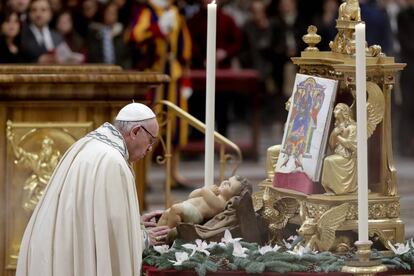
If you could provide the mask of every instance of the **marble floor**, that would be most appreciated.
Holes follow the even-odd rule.
[[[401,217],[406,226],[406,237],[414,237],[414,213],[412,209],[414,205],[414,159],[406,158],[395,156],[396,166],[398,174],[398,191],[401,198]],[[257,186],[266,176],[265,171],[265,161],[266,149],[272,145],[279,144],[282,139],[282,126],[277,124],[262,127],[261,130],[259,149],[259,158],[257,161],[249,160],[244,160],[237,172],[239,174],[249,179],[252,184]],[[146,197],[148,210],[163,209],[164,195],[163,188],[165,177],[164,167],[153,163],[149,172],[148,178],[150,183]],[[201,187],[204,174],[204,156],[200,156],[189,159],[184,157],[180,165],[180,171],[192,184],[193,188]],[[249,130],[247,125],[240,123],[231,125],[228,136],[231,140],[237,137],[249,135]],[[173,190],[172,195],[173,202],[179,201],[187,197],[191,190]],[[216,177],[218,174],[217,161],[215,165],[216,173]]]

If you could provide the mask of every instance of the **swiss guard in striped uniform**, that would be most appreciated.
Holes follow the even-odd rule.
[[[161,72],[169,75],[171,79],[170,83],[162,86],[153,92],[151,99],[154,103],[160,100],[168,100],[187,111],[187,99],[191,94],[189,74],[189,67],[191,59],[191,37],[184,17],[176,6],[172,4],[174,0],[148,0],[147,3],[140,3],[135,6],[133,12],[130,38],[133,48],[134,67],[139,70],[144,71],[152,71]],[[177,121],[175,126],[174,140],[175,148],[186,145],[188,139],[188,125],[183,121]],[[174,151],[174,156],[178,158],[178,151]],[[179,160],[173,161],[173,166],[177,164]]]

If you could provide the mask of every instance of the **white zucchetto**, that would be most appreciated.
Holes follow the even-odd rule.
[[[147,106],[143,104],[139,103],[130,103],[121,109],[115,119],[115,120],[122,121],[140,121],[155,118],[156,116],[154,112]]]

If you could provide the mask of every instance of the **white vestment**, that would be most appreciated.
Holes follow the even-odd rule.
[[[106,123],[75,143],[65,154],[55,170],[45,191],[43,196],[36,207],[26,228],[21,245],[17,268],[16,276],[135,276],[140,275],[142,259],[143,244],[137,195],[133,172],[128,162],[128,152],[124,141],[120,133],[110,123]]]

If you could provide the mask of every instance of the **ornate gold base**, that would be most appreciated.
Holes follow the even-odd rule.
[[[359,267],[345,266],[342,268],[342,272],[351,273],[352,273],[355,275],[368,276],[372,276],[378,273],[382,272],[387,271],[387,267],[384,265],[377,265],[379,266],[363,267]]]
[[[358,229],[357,216],[357,195],[355,194],[336,196],[321,194],[306,195],[296,191],[273,187],[271,180],[265,180],[260,185],[260,190],[253,195],[254,209],[264,218],[269,222],[270,240],[279,240],[272,233],[279,234],[283,232],[272,230],[284,230],[287,223],[298,225],[297,230],[305,223],[299,213],[306,214],[308,218],[318,222],[322,216],[325,216],[335,208],[347,202],[350,205],[346,212],[346,220],[336,229],[335,242],[329,250],[333,252],[348,252],[356,239],[356,233]],[[369,237],[373,240],[378,241],[378,246],[388,248],[387,242],[398,243],[403,243],[405,239],[404,228],[404,224],[399,217],[400,211],[399,196],[386,196],[373,192],[369,194]],[[283,235],[287,236],[295,234],[290,228]],[[281,224],[281,216],[288,219],[285,224]],[[290,204],[294,200],[298,201],[296,205]],[[310,242],[306,238],[305,243]],[[313,249],[320,251],[320,248]]]
[[[354,243],[357,247],[357,253],[358,261],[350,261],[347,265],[342,268],[342,272],[351,273],[355,275],[369,276],[374,275],[377,273],[387,271],[387,267],[384,265],[382,265],[380,261],[376,261],[370,260],[372,243],[373,242],[369,241],[364,242],[358,241]]]

